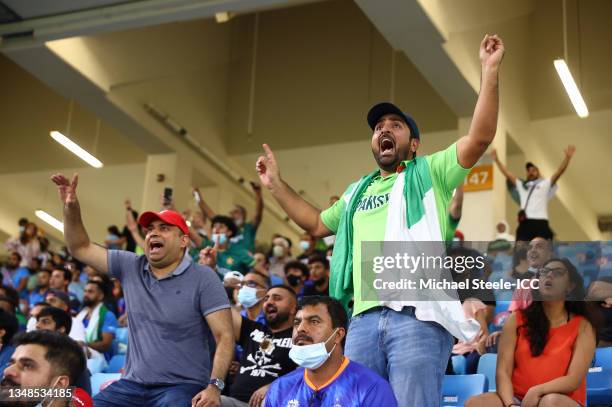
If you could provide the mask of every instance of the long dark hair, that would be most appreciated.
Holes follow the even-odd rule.
[[[543,351],[547,343],[550,326],[550,322],[547,317],[544,311],[542,299],[538,290],[532,290],[533,301],[523,312],[525,319],[525,324],[521,326],[517,329],[523,329],[529,341],[531,353],[534,357],[539,356]],[[575,285],[573,289],[567,296],[565,302],[565,308],[568,314],[580,315],[584,317],[593,324],[593,315],[585,299],[585,291],[583,278],[579,273],[574,265],[566,258],[560,259],[554,258],[547,261],[544,265],[548,264],[555,261],[560,262],[564,265],[568,272],[569,280]]]

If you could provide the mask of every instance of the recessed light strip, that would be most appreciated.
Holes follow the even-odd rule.
[[[63,233],[64,231],[64,227],[63,222],[62,222],[46,212],[42,210],[36,210],[35,213],[36,216],[45,222],[59,231]]]
[[[86,162],[90,165],[95,168],[103,168],[103,163],[95,157],[61,133],[57,131],[51,131],[50,134],[52,138],[74,154]]]
[[[565,60],[563,59],[558,59],[554,61],[554,65],[577,114],[582,118],[588,117],[589,113],[588,109]]]

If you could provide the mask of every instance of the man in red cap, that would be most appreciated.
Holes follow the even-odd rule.
[[[129,344],[124,376],[94,397],[96,406],[183,406],[210,407],[220,405],[220,394],[224,387],[223,379],[226,375],[233,356],[232,320],[227,296],[221,282],[214,272],[207,267],[193,262],[186,252],[190,242],[186,222],[180,214],[171,210],[142,213],[138,223],[147,230],[145,238],[145,254],[141,256],[121,250],[109,250],[90,241],[83,224],[76,194],[78,174],[70,181],[60,173],[51,178],[57,186],[64,209],[64,234],[68,250],[78,260],[119,280],[126,296],[129,331]],[[212,365],[210,344],[211,335],[216,340],[216,348]]]

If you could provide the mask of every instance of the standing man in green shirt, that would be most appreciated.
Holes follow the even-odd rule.
[[[381,103],[371,108],[367,116],[368,123],[373,132],[371,146],[378,169],[350,185],[340,199],[323,213],[301,198],[281,177],[275,157],[268,145],[262,145],[266,154],[258,158],[256,168],[261,181],[293,221],[313,236],[320,237],[336,234],[330,281],[330,295],[340,300],[346,308],[354,295],[353,317],[346,341],[346,354],[349,359],[362,363],[390,381],[400,406],[438,406],[441,401],[442,380],[453,342],[452,335],[465,339],[468,330],[465,325],[454,324],[439,311],[444,307],[433,301],[386,301],[367,301],[361,297],[361,243],[365,241],[383,241],[398,240],[397,235],[406,236],[403,240],[424,241],[442,241],[449,236],[448,206],[453,192],[484,153],[493,140],[496,132],[498,111],[498,70],[504,54],[504,44],[497,35],[486,35],[480,46],[481,87],[469,133],[444,150],[428,156],[415,156],[421,140],[415,120],[390,103]]]

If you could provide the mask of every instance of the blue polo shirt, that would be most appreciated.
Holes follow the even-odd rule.
[[[193,262],[189,256],[185,256],[177,268],[166,276],[158,279],[150,272],[148,262],[145,256],[126,251],[108,250],[109,275],[118,279],[123,287],[128,315],[129,333],[125,372],[124,378],[146,385],[188,383],[204,386],[209,382],[211,367],[209,339],[213,336],[204,316],[230,306],[225,290],[215,272],[209,268]]]

